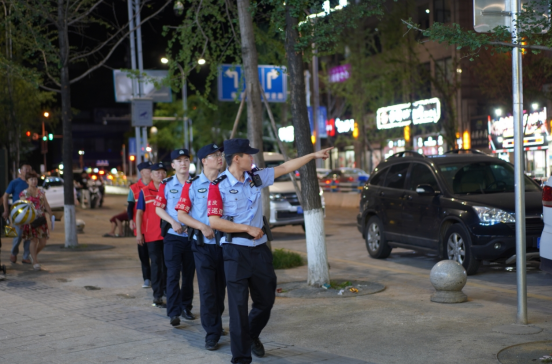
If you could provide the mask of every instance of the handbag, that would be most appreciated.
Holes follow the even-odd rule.
[[[17,232],[15,228],[7,224],[4,227],[5,237],[12,238],[14,238],[18,236]]]
[[[35,228],[35,229],[44,225],[47,223],[46,218],[43,216],[39,216],[41,217],[37,217],[34,221],[31,222],[31,227]]]

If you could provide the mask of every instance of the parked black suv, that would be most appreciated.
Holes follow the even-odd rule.
[[[514,169],[512,164],[476,151],[469,153],[462,151],[453,151],[443,155],[425,157],[415,152],[407,152],[396,154],[378,165],[363,189],[357,225],[365,240],[367,249],[371,257],[379,259],[387,258],[394,246],[437,253],[444,259],[452,259],[462,263],[468,274],[475,274],[482,260],[495,260],[515,255],[515,224]],[[538,252],[538,241],[544,226],[542,219],[541,187],[529,178],[525,177],[526,226],[527,252]]]

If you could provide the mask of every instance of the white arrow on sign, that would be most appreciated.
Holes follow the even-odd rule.
[[[238,78],[239,76],[237,71],[231,71],[229,68],[225,73],[227,77],[235,79],[234,80],[234,88],[238,89]]]
[[[279,76],[279,72],[274,69],[267,73],[267,90],[271,90],[272,88],[272,80],[276,80]]]

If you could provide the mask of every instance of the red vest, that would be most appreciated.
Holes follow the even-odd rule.
[[[146,207],[142,219],[142,223],[141,227],[144,237],[144,241],[147,243],[162,240],[160,224],[160,217],[156,213],[156,209],[153,203],[157,196],[158,191],[155,187],[153,180],[149,185],[143,188],[142,191],[144,195],[145,203]]]
[[[139,179],[137,183],[133,184],[129,187],[133,193],[135,205],[134,204],[134,209],[132,219],[135,223],[136,221],[136,213],[139,196],[140,191],[145,187],[146,187],[143,183],[141,179]],[[136,229],[134,229],[134,234],[136,237]]]

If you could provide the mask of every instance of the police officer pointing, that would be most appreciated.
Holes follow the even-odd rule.
[[[212,143],[201,148],[197,154],[203,165],[203,172],[198,176],[187,181],[183,189],[179,203],[176,207],[179,221],[188,226],[188,233],[193,239],[192,249],[194,253],[195,262],[197,273],[201,307],[200,313],[202,326],[206,332],[205,345],[206,350],[216,350],[223,329],[221,317],[224,310],[224,304],[226,284],[224,272],[222,249],[216,242],[215,233],[209,225],[209,219],[207,215],[207,199],[209,186],[212,181],[216,179],[222,166],[223,159],[222,154],[223,148]]]
[[[256,154],[259,150],[250,147],[248,139],[231,139],[224,142],[225,157],[229,168],[210,184],[208,200],[208,214],[211,228],[225,232],[226,236],[221,239],[223,250],[224,264],[228,294],[232,359],[232,363],[252,363],[251,352],[261,358],[265,353],[264,347],[259,338],[261,332],[268,322],[275,299],[276,277],[272,263],[272,253],[266,244],[267,238],[263,230],[263,223],[261,189],[272,185],[276,177],[295,171],[313,159],[325,159],[329,157],[328,151],[333,148],[325,149],[287,162],[279,166],[256,171],[251,169],[253,162],[252,154]],[[252,310],[248,315],[248,302],[249,292],[252,298]]]
[[[158,216],[170,225],[164,239],[164,256],[167,269],[167,315],[172,326],[178,326],[180,322],[180,315],[188,320],[196,319],[191,312],[193,296],[193,282],[195,271],[195,267],[191,244],[185,231],[185,227],[179,222],[175,208],[179,200],[184,184],[189,177],[190,155],[187,149],[179,149],[171,152],[172,166],[175,171],[175,175],[164,180],[161,184],[154,204]],[[180,279],[182,275],[182,285],[180,288]]]

